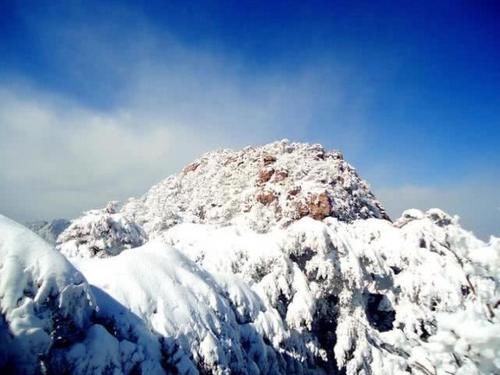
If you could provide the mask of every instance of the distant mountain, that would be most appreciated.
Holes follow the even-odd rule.
[[[18,296],[17,304],[2,305],[1,338],[20,325],[16,306],[32,306],[22,332],[28,332],[41,318],[48,336],[41,349],[28,339],[19,342],[25,352],[41,354],[24,358],[16,345],[0,359],[0,367],[41,371],[74,373],[281,374],[488,374],[500,372],[500,239],[493,236],[487,244],[459,226],[458,219],[436,208],[426,212],[410,209],[393,223],[367,185],[337,151],[327,152],[321,146],[280,141],[265,146],[208,153],[150,189],[143,197],[131,199],[121,206],[112,201],[106,208],[89,211],[72,222],[57,238],[56,247],[85,278],[81,283],[88,302],[77,299],[78,307],[92,310],[82,332],[75,336],[68,330],[58,330],[61,304],[49,304],[55,313],[46,314],[40,285],[52,285],[35,266],[35,248],[47,246],[38,241],[23,242],[21,235],[7,242],[13,223],[0,221],[0,261],[3,265],[18,254],[30,271],[26,283],[12,282],[23,274],[23,266],[9,268],[8,279],[0,275],[0,296]],[[61,280],[58,293],[63,294],[69,271],[55,269],[51,277]],[[61,254],[47,248],[43,265],[61,261]]]
[[[55,219],[49,222],[47,221],[42,221],[30,222],[25,224],[28,228],[37,234],[49,243],[54,244],[56,243],[57,237],[72,223],[68,220],[64,219]]]

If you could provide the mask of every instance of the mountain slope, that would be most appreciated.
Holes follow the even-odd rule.
[[[482,344],[495,342],[499,326],[498,313],[499,288],[498,277],[500,244],[497,239],[486,245],[464,230],[451,218],[439,210],[432,210],[424,214],[417,211],[408,212],[396,226],[385,220],[371,219],[345,223],[330,218],[320,222],[304,218],[286,229],[264,234],[251,233],[232,226],[220,228],[197,224],[181,224],[164,233],[163,238],[213,274],[236,275],[253,289],[264,293],[265,298],[281,315],[286,334],[300,342],[299,349],[285,347],[306,363],[311,360],[318,369],[324,369],[326,373],[335,373],[338,365],[349,373],[402,373],[406,371],[433,373],[438,369],[488,372],[495,368],[492,359],[476,349],[457,350],[470,338],[456,336],[457,345],[440,353],[435,349],[449,340],[441,330],[449,329],[450,316],[469,316],[467,323],[482,324]],[[499,358],[500,346],[491,345],[493,358]],[[294,373],[289,368],[281,373]]]
[[[182,223],[164,231],[145,246],[126,250],[112,258],[70,258],[92,284],[106,292],[142,319],[157,334],[164,338],[168,352],[177,346],[183,358],[190,357],[202,373],[279,373],[284,374],[337,373],[339,368],[349,374],[422,373],[449,371],[453,373],[488,373],[496,368],[495,359],[500,354],[498,340],[500,241],[496,238],[485,244],[460,227],[456,219],[434,208],[426,213],[411,209],[394,223],[381,219],[357,220],[348,224],[331,217],[320,221],[305,217],[285,228],[277,228],[261,233],[249,230],[243,223],[228,225]],[[462,318],[464,326],[453,323]]]
[[[133,369],[149,373],[164,373],[161,363],[162,354],[159,339],[147,329],[143,322],[108,296],[90,286],[82,275],[58,252],[50,245],[26,228],[0,215],[0,373],[38,374],[49,373],[100,374],[115,370],[119,373],[130,373]]]
[[[500,372],[500,239],[492,237],[487,244],[459,226],[458,220],[435,208],[426,212],[409,210],[393,223],[362,179],[338,152],[327,152],[320,146],[281,141],[260,147],[210,153],[150,189],[143,197],[129,200],[120,208],[113,202],[102,210],[90,210],[72,223],[58,238],[56,247],[87,278],[97,307],[89,324],[96,335],[82,338],[70,359],[78,364],[71,371],[90,374],[93,356],[103,359],[97,368],[126,373],[137,371],[189,374],[444,374],[487,374]],[[107,345],[103,356],[97,355],[97,341],[104,334]],[[3,325],[10,328],[11,321],[6,319]]]

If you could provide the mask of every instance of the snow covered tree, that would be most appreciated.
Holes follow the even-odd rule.
[[[88,211],[81,217],[72,221],[70,226],[65,229],[58,237],[57,242],[57,247],[63,254],[73,257],[104,257],[116,255],[125,249],[140,246],[146,241],[147,236],[141,227],[133,221],[117,211],[117,202],[110,202],[104,209]]]

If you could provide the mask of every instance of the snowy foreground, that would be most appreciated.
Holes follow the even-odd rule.
[[[166,373],[195,374],[500,374],[500,239],[492,237],[487,244],[459,226],[458,220],[437,209],[427,211],[409,210],[393,223],[353,169],[336,154],[323,153],[317,146],[278,143],[237,153],[209,154],[203,162],[157,185],[142,198],[130,201],[121,208],[112,203],[104,210],[94,210],[77,219],[51,245],[26,228],[0,215],[0,372],[97,374]],[[228,170],[221,167],[227,158],[244,165],[227,179],[231,182],[217,189]],[[263,192],[276,198],[259,200]]]

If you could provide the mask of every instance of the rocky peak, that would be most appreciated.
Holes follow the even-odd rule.
[[[283,227],[305,216],[318,220],[331,216],[347,223],[356,219],[377,218],[389,219],[384,209],[371,192],[366,182],[359,177],[355,169],[345,161],[342,154],[337,151],[328,151],[318,144],[294,143],[283,140],[258,147],[247,147],[239,151],[225,150],[210,152],[188,165],[177,175],[169,177],[153,187],[141,198],[129,200],[122,209],[122,213],[143,225],[146,231],[154,234],[179,222],[227,224],[236,220],[244,222],[257,231],[268,231],[274,224]]]

